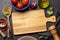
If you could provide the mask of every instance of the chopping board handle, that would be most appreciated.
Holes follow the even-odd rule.
[[[50,22],[56,22],[56,17],[54,16],[47,18],[47,21]]]

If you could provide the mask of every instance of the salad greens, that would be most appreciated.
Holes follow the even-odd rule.
[[[54,8],[52,7],[50,7],[46,9],[46,13],[50,15],[53,14],[54,10]]]

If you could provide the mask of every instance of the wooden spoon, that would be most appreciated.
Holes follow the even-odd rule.
[[[0,29],[0,33],[3,38],[7,37],[6,36]]]
[[[10,6],[4,6],[2,11],[3,13],[3,15],[7,17],[8,27],[8,38],[10,35],[10,23],[9,19],[10,21],[10,16],[12,11],[12,7]],[[7,9],[9,12],[8,14],[4,13],[6,12]]]

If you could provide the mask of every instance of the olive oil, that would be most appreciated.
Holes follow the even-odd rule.
[[[48,7],[50,2],[48,1],[50,0],[39,0],[38,3],[40,8],[47,8]]]

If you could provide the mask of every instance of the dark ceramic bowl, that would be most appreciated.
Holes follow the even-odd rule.
[[[1,29],[4,33],[4,31],[7,31],[8,27],[7,28],[7,23],[6,19],[2,18],[0,18],[0,31]],[[4,24],[6,26],[2,27],[1,26],[2,25]],[[2,23],[3,24],[1,24],[1,23]]]
[[[23,10],[27,9],[30,5],[30,0],[29,1],[28,5],[27,5],[21,9],[17,8],[12,2],[11,0],[12,6],[14,9],[22,11]]]

